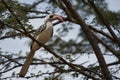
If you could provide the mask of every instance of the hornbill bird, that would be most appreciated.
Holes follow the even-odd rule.
[[[52,21],[55,20],[59,20],[63,22],[63,18],[57,15],[53,14],[50,14],[46,16],[45,19],[44,23],[40,28],[38,32],[38,35],[36,35],[35,39],[41,43],[45,44],[52,36],[53,34],[53,25]],[[30,51],[24,64],[19,74],[20,77],[24,77],[27,72],[30,65],[32,61],[34,55],[36,51],[40,48],[41,48],[40,44],[39,46],[34,40],[33,43],[32,43]]]

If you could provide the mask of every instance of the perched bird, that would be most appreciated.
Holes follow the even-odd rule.
[[[57,19],[63,22],[63,18],[57,15],[53,14],[50,14],[45,17],[45,22],[44,23],[40,28],[37,35],[36,35],[35,39],[41,43],[45,44],[52,36],[53,34],[53,25],[52,21]],[[32,61],[34,55],[36,51],[40,48],[42,47],[40,46],[35,42],[33,42],[31,46],[31,48],[26,60],[19,74],[20,77],[24,77],[27,72],[30,65]]]

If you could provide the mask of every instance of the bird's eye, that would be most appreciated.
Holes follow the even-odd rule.
[[[50,18],[53,18],[53,15],[50,15]]]

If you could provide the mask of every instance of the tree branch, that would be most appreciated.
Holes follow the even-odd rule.
[[[27,16],[27,19],[34,19],[41,18],[45,18],[45,16]]]
[[[105,36],[110,39],[110,40],[115,41],[113,37],[112,37],[106,33],[93,27],[92,25],[88,25],[88,27],[92,30],[101,34],[104,36]]]
[[[47,11],[43,12],[43,11],[31,10],[29,11],[27,11],[27,12],[39,14],[51,14]]]
[[[18,67],[20,67],[20,65],[16,65],[18,66],[15,66],[4,71],[1,71],[0,74],[5,73],[14,69]]]
[[[19,32],[20,32],[34,41],[39,45],[43,47],[49,52],[57,58],[66,64],[71,68],[77,71],[79,71],[79,73],[80,73],[95,80],[98,80],[93,77],[85,73],[71,64],[71,63],[68,62],[63,58],[58,55],[53,51],[51,50],[46,46],[38,41],[28,33],[26,35],[26,32],[24,32],[9,25],[1,21],[0,22],[1,23],[9,27],[18,31]]]
[[[18,65],[22,65],[23,64],[19,63],[13,59],[12,59],[7,56],[0,54],[0,56],[4,57],[12,62],[14,62],[18,64]]]
[[[109,51],[113,53],[113,55],[115,55],[120,61],[120,54],[109,46],[104,42],[103,41],[103,40],[99,39],[101,38],[98,38],[96,34],[94,34],[95,38],[103,45],[104,45],[105,48],[109,50]]]
[[[1,40],[9,38],[16,37],[24,34],[20,33],[16,33],[18,34],[7,35],[9,36],[4,36],[0,37],[0,41]],[[31,30],[33,31],[28,31],[29,34],[35,32],[37,30]]]
[[[105,18],[101,12],[96,6],[97,5],[95,5],[93,0],[88,0],[89,4],[90,2],[90,8],[91,6],[97,15],[105,25],[108,30],[116,41],[119,45],[120,47],[120,41],[112,29],[109,21]]]
[[[20,25],[25,32],[27,32],[25,28],[18,18],[15,14],[7,4],[4,0],[1,0],[1,1],[4,5],[14,17],[15,19]]]

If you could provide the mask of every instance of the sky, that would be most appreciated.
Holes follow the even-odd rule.
[[[29,41],[25,38],[26,39],[18,40],[20,39],[12,40],[14,39],[10,39],[6,40],[8,39],[2,40],[0,42],[0,47],[1,47],[3,51],[8,51],[9,49],[9,52],[13,52],[18,53],[20,50],[21,52],[22,50],[23,56],[26,51],[28,52],[29,50],[29,46],[28,48],[27,41]],[[108,6],[110,10],[115,11],[120,11],[120,0],[105,0],[108,2]],[[38,26],[36,27],[40,26],[35,24],[37,24],[42,20],[37,19],[39,20],[31,21],[31,24],[34,26]],[[36,0],[18,0],[21,2],[31,3],[35,1]],[[75,31],[71,32],[68,36],[70,39],[71,37],[71,35],[77,31]],[[91,58],[91,63],[92,61],[93,60],[94,61],[92,58],[94,57],[89,57]],[[70,79],[68,76],[67,79],[64,80],[70,80]],[[85,59],[85,57],[80,58],[83,59]],[[111,58],[108,58],[108,60],[111,60]],[[76,80],[78,79],[73,79]],[[67,39],[66,37],[65,39]],[[33,80],[32,78],[31,80]]]
[[[106,0],[106,1],[108,4],[110,10],[116,11],[120,11],[120,0]]]

